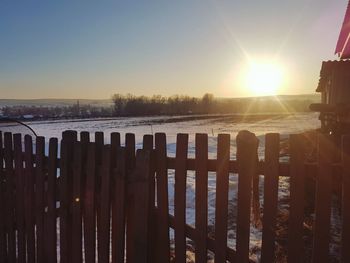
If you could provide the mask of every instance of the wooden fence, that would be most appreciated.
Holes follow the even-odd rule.
[[[336,149],[323,134],[318,137],[318,163],[307,163],[305,159],[305,138],[301,135],[290,135],[290,160],[287,164],[279,161],[280,141],[279,134],[266,134],[264,162],[257,159],[258,138],[248,132],[241,132],[236,139],[237,147],[236,160],[230,159],[230,135],[220,134],[217,139],[217,159],[208,159],[208,136],[204,134],[195,134],[195,158],[188,158],[188,134],[177,134],[176,157],[167,157],[166,134],[144,135],[142,150],[135,151],[135,135],[126,133],[125,145],[121,146],[120,133],[112,133],[110,145],[104,145],[104,134],[100,132],[95,133],[95,141],[91,143],[88,132],[65,131],[60,144],[56,138],[49,139],[49,147],[45,147],[45,138],[37,137],[34,143],[29,135],[22,138],[20,134],[0,133],[0,157],[1,161],[0,180],[0,262],[160,262],[186,262],[186,239],[193,240],[196,262],[207,262],[208,251],[214,252],[215,262],[251,262],[249,255],[250,223],[253,177],[259,174],[264,176],[263,219],[261,262],[275,262],[276,224],[279,176],[290,176],[290,212],[288,230],[288,262],[304,262],[303,231],[305,197],[304,192],[306,175],[312,175],[317,182],[312,262],[328,262],[330,234],[332,171],[342,174],[343,197],[342,202],[342,261],[348,262],[350,253],[350,136],[343,138],[342,162],[335,164],[332,158]],[[236,245],[235,249],[227,246],[229,176],[233,172],[238,178],[238,187]],[[195,226],[186,225],[186,181],[187,171],[195,171]],[[215,235],[208,235],[208,175],[210,171],[216,173]],[[168,169],[175,170],[174,216],[169,214]],[[169,228],[174,229],[174,241],[170,241]],[[171,243],[176,247],[173,251]]]

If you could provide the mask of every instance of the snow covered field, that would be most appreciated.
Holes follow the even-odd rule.
[[[134,133],[136,138],[137,147],[141,148],[143,134],[154,134],[158,132],[164,132],[167,136],[167,150],[169,156],[175,156],[176,146],[176,133],[189,133],[189,156],[194,156],[194,144],[195,133],[207,133],[209,136],[209,158],[216,158],[216,138],[219,133],[227,133],[231,135],[231,159],[235,159],[236,148],[235,147],[235,138],[240,130],[248,130],[254,133],[258,137],[260,142],[259,151],[259,158],[263,159],[264,153],[264,134],[273,132],[281,134],[281,138],[287,138],[290,134],[302,132],[306,130],[314,129],[319,127],[318,114],[312,113],[301,113],[294,115],[279,115],[267,117],[262,117],[257,120],[248,119],[237,122],[232,116],[218,116],[207,119],[198,119],[182,121],[172,121],[170,117],[132,118],[122,118],[111,120],[56,121],[36,122],[28,123],[35,131],[39,135],[47,138],[54,137],[61,138],[61,133],[65,130],[87,131],[91,133],[91,140],[95,139],[93,133],[97,131],[103,131],[105,134],[105,143],[109,142],[111,132],[120,132],[122,137],[122,144],[125,133]],[[236,230],[235,221],[237,194],[237,176],[231,174],[229,188],[229,215],[233,218],[229,219],[228,240],[229,246],[235,248],[235,236]],[[186,215],[186,220],[188,224],[194,225],[195,221],[195,194],[195,180],[193,172],[188,172],[186,199],[187,206]],[[216,184],[215,173],[210,173],[208,185],[208,221],[210,226],[214,226],[215,216],[215,186]],[[252,258],[259,259],[259,252],[261,244],[261,230],[251,227],[251,252]],[[174,212],[173,200],[174,194],[174,171],[169,170],[169,191],[170,213]],[[281,178],[279,194],[280,198],[289,194],[287,178]]]

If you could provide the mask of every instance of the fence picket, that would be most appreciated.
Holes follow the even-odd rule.
[[[163,133],[156,133],[155,136],[156,162],[156,176],[157,184],[156,188],[157,196],[157,222],[158,226],[156,248],[157,248],[156,263],[163,263],[170,262],[170,250],[169,227],[169,213],[168,209],[169,205],[168,198],[168,175],[167,168],[166,135]]]
[[[96,216],[95,212],[96,200],[95,194],[96,190],[96,154],[96,144],[91,142],[87,146],[88,151],[87,155],[86,174],[86,180],[84,202],[84,245],[85,259],[86,263],[95,263],[96,245]]]
[[[130,184],[130,175],[135,166],[135,135],[130,133],[126,133],[125,137],[126,171],[126,187],[127,185],[126,192],[126,246],[127,262],[132,262],[134,261],[133,257],[135,256],[132,252],[132,242],[131,237],[133,236],[134,226],[134,219],[130,215],[134,212],[131,212],[135,209],[134,204],[134,195],[132,187],[134,186]]]
[[[34,184],[33,149],[32,136],[25,135],[25,193],[26,198],[25,199],[25,224],[27,248],[27,255],[28,263],[36,263],[35,233],[35,207]]]
[[[45,230],[45,222],[44,217],[45,201],[44,197],[45,197],[44,193],[45,189],[45,171],[44,173],[45,166],[44,162],[45,152],[45,137],[36,137],[36,160],[35,158],[36,165],[35,169],[36,171],[35,176],[36,188],[35,186],[36,200],[35,204],[36,208],[35,211],[36,215],[35,218],[36,223],[37,249],[36,247],[37,255],[37,262],[46,262],[45,255],[45,248],[46,242],[44,242]]]
[[[58,140],[55,138],[51,138],[49,141],[48,171],[47,186],[47,203],[48,207],[46,219],[46,226],[47,240],[46,247],[47,261],[51,263],[57,263],[57,242],[56,223],[56,219],[57,215],[56,211],[57,189],[56,185],[57,181],[57,162]]]
[[[325,135],[319,134],[318,139],[318,154],[319,168],[316,180],[316,198],[315,211],[314,234],[313,245],[312,262],[316,263],[329,262],[329,252],[330,230],[331,206],[332,182],[332,169],[331,165],[335,155],[335,146],[330,137]]]
[[[195,166],[196,170],[195,179],[195,227],[196,231],[195,244],[195,254],[196,262],[207,262],[207,240],[208,232],[207,234],[208,214],[208,172],[207,168],[208,156],[208,134],[196,134],[195,141]]]
[[[72,218],[71,214],[72,192],[72,161],[73,157],[74,143],[77,139],[77,133],[73,131],[66,131],[62,133],[61,150],[61,161],[59,193],[60,197],[60,260],[62,263],[66,263],[70,261],[71,257],[72,247],[72,239],[70,238],[72,231]]]
[[[155,192],[155,153],[153,149],[153,135],[144,135],[143,140],[143,149],[150,152],[149,175],[149,209],[148,242],[148,262],[155,262],[156,249],[155,245],[156,239],[156,221]]]
[[[80,134],[81,150],[82,155],[81,158],[82,162],[81,181],[81,196],[84,197],[85,195],[86,177],[86,165],[87,161],[88,145],[90,141],[90,133],[86,131],[82,131]],[[81,203],[82,208],[84,208],[84,198],[82,198]],[[82,209],[83,216],[84,218],[84,209]]]
[[[24,180],[23,169],[22,142],[22,138],[21,134],[13,134],[14,148],[14,155],[15,177],[16,199],[16,214],[15,222],[16,220],[17,238],[17,257],[18,263],[26,262],[26,251],[25,232],[24,227],[25,229],[24,210],[24,186],[23,182]]]
[[[5,183],[4,166],[3,157],[4,159],[3,152],[3,135],[1,131],[0,132],[0,198],[1,214],[5,214],[6,212],[6,207],[5,194],[4,196],[5,190]],[[0,216],[0,263],[7,262],[7,249],[6,242],[7,244],[6,227],[6,223],[5,216]]]
[[[257,155],[258,141],[254,134],[247,131],[240,131],[236,138],[237,144],[238,179],[238,193],[237,216],[237,239],[236,243],[237,257],[237,262],[249,262],[249,251],[250,229],[250,213],[251,209],[252,187],[252,181],[253,177],[257,172]]]
[[[125,180],[126,175],[125,160],[125,148],[118,147],[117,152],[116,168],[113,172],[113,176],[115,180],[114,187],[113,196],[112,219],[112,263],[124,263],[125,245],[125,195],[126,191]]]
[[[148,249],[148,235],[149,205],[149,174],[150,152],[146,150],[138,150],[136,155],[136,159],[135,168],[132,173],[132,182],[131,182],[134,186],[135,193],[134,197],[135,203],[134,202],[135,209],[132,210],[133,225],[134,229],[133,228],[131,239],[132,245],[131,249],[133,256],[132,260],[128,259],[128,262],[137,263],[148,263],[147,247]]]
[[[350,137],[349,135],[343,136],[342,141],[342,154],[343,176],[343,181],[342,212],[342,240],[341,245],[342,243],[341,254],[342,262],[346,262],[350,257],[350,223],[349,225],[350,219]]]
[[[126,175],[119,173],[124,166],[120,162],[121,155],[120,137],[120,133],[114,132],[111,135],[111,192],[112,214],[112,263],[123,262],[124,258],[124,253],[125,225],[124,202],[125,198],[124,197],[125,189],[124,180],[122,183],[119,177],[123,177]]]
[[[226,262],[227,234],[228,216],[228,200],[229,178],[229,169],[230,147],[230,134],[218,134],[217,159],[218,161],[217,165],[216,180],[216,184],[215,225],[215,262],[221,263]]]
[[[111,159],[110,153],[111,149],[109,145],[106,145],[103,147],[102,162],[100,169],[99,169],[101,181],[100,204],[100,223],[98,231],[98,258],[99,262],[109,262],[109,252],[110,230],[110,211],[111,207],[110,202],[110,176],[111,178],[110,169],[110,157]]]
[[[5,163],[6,185],[6,220],[8,241],[8,258],[9,262],[16,262],[16,241],[14,221],[14,217],[15,213],[14,208],[15,204],[14,183],[13,160],[13,147],[12,134],[7,132],[4,135],[4,151]]]
[[[117,160],[118,149],[121,147],[120,137],[120,133],[114,132],[112,133],[111,134],[111,158],[110,163],[111,161],[111,167],[113,173],[113,169],[116,168]],[[113,189],[112,187],[112,191],[113,193]],[[112,179],[114,179],[113,177]]]
[[[175,222],[174,226],[175,238],[175,263],[186,262],[186,238],[185,234],[186,214],[186,184],[187,174],[186,165],[188,146],[188,134],[177,134],[176,152],[175,175],[175,183],[174,204],[175,208],[174,209]]]
[[[264,263],[275,262],[275,242],[276,220],[277,212],[278,192],[279,170],[279,148],[280,138],[279,134],[272,133],[266,135],[265,140],[265,146],[264,189],[264,201],[263,224],[262,245],[261,262]]]
[[[82,262],[82,205],[81,201],[82,197],[81,195],[82,191],[81,187],[82,179],[82,146],[81,142],[74,142],[73,159],[73,187],[71,203],[72,205],[72,231],[71,235],[72,239],[72,262],[78,262],[76,263]]]
[[[303,231],[304,209],[305,173],[305,143],[304,138],[300,135],[290,135],[290,211],[289,215],[288,238],[288,263],[303,262],[304,254]]]

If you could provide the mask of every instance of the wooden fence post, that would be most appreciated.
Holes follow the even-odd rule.
[[[250,229],[251,198],[252,194],[252,182],[253,176],[257,174],[257,160],[256,156],[258,145],[258,140],[254,134],[247,131],[240,131],[236,138],[237,144],[238,179],[238,194],[237,217],[237,239],[236,244],[237,258],[237,262],[249,262],[249,251]]]
[[[195,179],[195,227],[196,231],[195,244],[195,256],[197,262],[207,262],[207,248],[208,226],[208,160],[208,134],[196,134],[195,141],[195,172],[196,170]]]
[[[261,262],[266,263],[275,262],[275,242],[276,220],[277,213],[278,193],[279,169],[279,150],[280,138],[279,134],[274,133],[266,134],[265,141],[265,152],[264,175],[264,201],[263,224],[262,245]]]
[[[216,178],[216,193],[215,216],[215,262],[222,263],[226,262],[227,240],[228,213],[228,201],[229,179],[229,170],[230,148],[230,134],[219,134],[218,137],[217,155]]]
[[[350,135],[346,135],[348,136],[343,136],[342,141],[342,155],[343,177],[343,186],[342,191],[343,189],[342,204],[342,240],[341,244],[342,244],[341,252],[342,252],[341,258],[343,263],[350,259],[350,223],[349,225],[350,219]]]
[[[157,222],[158,226],[157,233],[156,250],[157,248],[156,263],[165,263],[170,262],[170,250],[169,227],[169,216],[168,187],[167,157],[166,139],[166,135],[163,133],[156,133],[155,136],[156,162],[157,200]]]
[[[133,184],[134,196],[134,208],[131,212],[130,216],[132,217],[133,227],[130,238],[131,246],[129,249],[133,256],[132,260],[128,259],[128,262],[135,263],[147,263],[148,257],[147,252],[148,244],[148,231],[149,209],[149,174],[150,156],[150,152],[145,150],[138,150],[136,156],[136,162],[135,167],[133,171],[130,175],[131,184]]]
[[[329,262],[329,252],[330,230],[331,206],[332,178],[332,164],[334,159],[336,148],[334,143],[330,139],[328,135],[318,134],[318,172],[316,180],[316,198],[315,213],[314,234],[313,245],[312,262],[315,263]]]
[[[296,135],[290,135],[290,208],[289,215],[288,238],[288,263],[303,262],[304,254],[303,228],[304,212],[304,208],[305,200],[304,202],[305,180],[305,143],[304,138],[300,134]]]

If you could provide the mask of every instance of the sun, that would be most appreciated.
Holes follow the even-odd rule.
[[[251,62],[248,66],[247,70],[245,74],[245,86],[249,91],[250,94],[254,96],[263,96],[276,95],[279,89],[281,88],[283,80],[283,67],[273,62]]]

